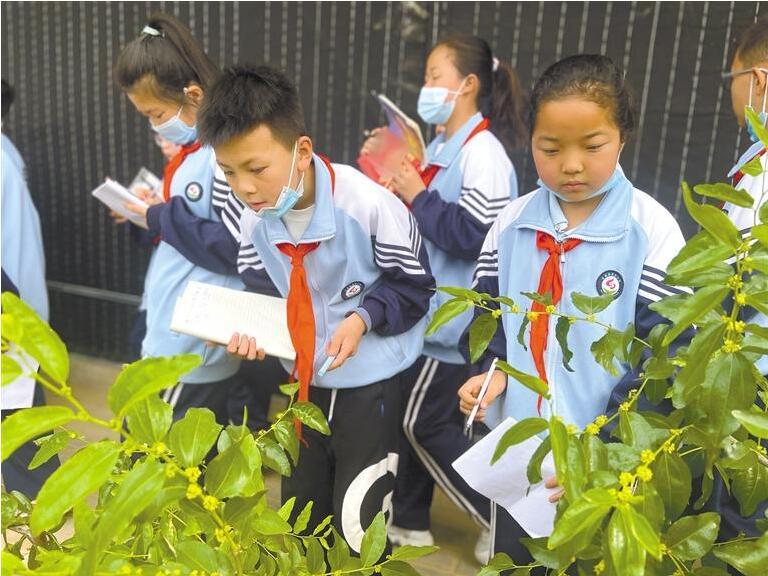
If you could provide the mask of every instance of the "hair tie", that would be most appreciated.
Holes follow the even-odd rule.
[[[155,28],[148,25],[145,25],[141,32],[141,34],[161,37],[165,36],[163,35],[165,34]]]
[[[492,59],[492,71],[495,72],[498,70],[500,62],[498,58],[494,57]]]

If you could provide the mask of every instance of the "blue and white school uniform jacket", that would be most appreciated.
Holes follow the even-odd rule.
[[[15,146],[6,135],[2,133],[2,213],[2,242],[1,249],[2,266],[11,282],[17,287],[20,298],[32,307],[43,320],[48,321],[49,307],[45,278],[45,259],[40,219],[31,197],[26,180],[24,161]]]
[[[341,367],[321,377],[315,376],[311,385],[327,388],[351,388],[371,384],[394,376],[410,366],[421,354],[429,302],[436,287],[416,221],[401,202],[391,193],[351,167],[334,163],[335,185],[332,190],[331,174],[323,160],[315,155],[315,211],[299,243],[319,242],[319,247],[303,258],[311,295],[316,328],[315,355],[315,375],[326,359],[325,348],[338,325],[353,312],[360,313],[368,329],[355,355]],[[230,193],[228,205],[222,212],[222,222],[201,221],[177,202],[150,209],[148,220],[151,230],[158,230],[165,241],[177,246],[201,265],[220,270],[237,269],[248,290],[287,298],[291,269],[290,259],[276,248],[281,243],[295,244],[282,220],[262,219]],[[194,251],[197,242],[206,246]]]
[[[490,226],[509,201],[517,197],[517,179],[514,168],[501,143],[490,130],[482,130],[466,143],[469,134],[483,121],[482,114],[476,113],[447,141],[441,133],[430,144],[427,150],[429,164],[441,167],[427,189],[414,199],[412,210],[424,238],[432,270],[438,286],[470,287],[475,264]],[[425,340],[424,354],[440,361],[455,364],[464,364],[464,359],[458,349],[460,337],[472,318],[472,312],[468,311],[451,321]],[[432,300],[430,312],[434,313],[451,296],[439,291]]]
[[[192,384],[216,382],[234,375],[239,368],[239,359],[226,353],[226,349],[219,347],[209,347],[200,339],[170,331],[170,325],[176,301],[182,294],[188,282],[193,280],[234,289],[243,289],[243,284],[235,274],[226,275],[215,273],[194,264],[167,242],[161,241],[156,250],[145,280],[145,294],[147,306],[147,331],[142,346],[142,357],[166,356],[189,353],[198,354],[204,359],[202,365],[182,378],[182,382]],[[183,203],[190,212],[201,218],[219,219],[214,203],[213,187],[214,183],[215,160],[212,148],[204,146],[186,157],[173,176],[170,189],[171,201]]]
[[[557,310],[563,314],[583,316],[572,304],[571,292],[595,296],[609,290],[616,293],[614,303],[596,315],[598,320],[621,330],[634,321],[638,335],[644,335],[664,319],[649,309],[650,304],[668,295],[681,293],[663,282],[667,265],[684,245],[684,239],[675,218],[660,204],[646,193],[636,189],[622,174],[616,185],[608,191],[589,219],[573,230],[565,232],[567,221],[555,196],[542,187],[512,202],[497,219],[487,237],[475,273],[475,290],[510,297],[525,310],[531,304],[520,292],[537,292],[540,274],[549,253],[536,247],[536,232],[542,230],[562,242],[569,238],[580,238],[583,242],[563,255],[560,265],[563,281],[563,295]],[[568,342],[574,354],[570,362],[573,372],[565,370],[561,349],[555,337],[555,317],[550,317],[545,363],[554,412],[563,419],[582,428],[605,410],[614,389],[635,388],[635,374],[626,366],[623,376],[612,377],[593,358],[589,347],[604,334],[604,330],[592,324],[577,322],[571,326]],[[537,375],[531,352],[519,344],[516,337],[522,322],[522,314],[503,314],[502,323],[481,362],[482,370],[487,370],[494,355],[524,372]],[[537,395],[510,378],[507,390],[491,407],[486,421],[493,427],[509,415],[518,420],[537,415]],[[549,407],[545,401],[542,405],[542,417],[549,417]]]
[[[760,208],[768,199],[768,152],[763,152],[765,148],[758,144],[752,147],[729,173],[728,177],[733,177],[743,165],[762,153],[760,157],[764,174],[754,176],[744,173],[734,187],[747,191],[753,199],[754,203],[752,207],[740,207],[727,202],[723,208],[744,239],[750,239],[752,227],[761,223],[757,215]],[[768,316],[751,308],[744,312],[743,320],[764,327],[768,327]],[[761,374],[768,375],[768,356],[764,355],[757,360],[756,365]]]

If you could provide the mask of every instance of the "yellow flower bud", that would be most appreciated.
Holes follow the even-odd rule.
[[[646,449],[642,451],[640,456],[641,460],[644,464],[648,464],[654,461],[655,457],[654,453],[652,450]]]
[[[186,498],[192,500],[193,500],[202,495],[202,489],[198,484],[194,483],[189,483],[186,493]]]
[[[640,465],[636,470],[637,477],[644,482],[648,482],[652,479],[653,475],[652,471],[646,465]]]
[[[218,499],[214,496],[210,495],[203,496],[203,507],[207,510],[211,511],[215,511],[218,507],[219,503]]]

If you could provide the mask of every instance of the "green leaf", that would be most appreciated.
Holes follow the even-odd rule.
[[[643,499],[635,505],[639,513],[644,516],[655,530],[660,534],[664,519],[665,513],[664,504],[653,484],[648,482],[640,482],[637,486],[635,493],[638,497]]]
[[[680,276],[696,271],[703,270],[723,262],[732,254],[732,250],[704,229],[690,239],[677,255],[672,260],[667,268],[667,275]]]
[[[27,573],[23,560],[17,556],[3,549],[2,554],[2,576],[15,576]]]
[[[23,370],[17,361],[9,355],[3,354],[1,363],[0,361],[0,367],[2,374],[2,386],[6,386],[14,381],[23,374]]]
[[[735,252],[741,243],[741,237],[734,225],[725,213],[711,205],[703,205],[699,204],[693,199],[691,191],[687,183],[683,181],[682,185],[683,195],[683,199],[687,209],[692,218],[703,228],[724,244],[728,246]]]
[[[328,553],[328,561],[332,570],[342,570],[350,558],[350,554],[348,546],[343,538],[338,533],[335,528],[331,528],[331,532],[333,536],[334,543]]]
[[[755,308],[764,314],[768,314],[768,276],[764,275],[754,275],[744,284],[743,293],[745,294],[746,304]]]
[[[261,468],[260,455],[254,439],[251,435],[247,435],[216,456],[208,465],[205,477],[205,486],[208,491],[219,499],[237,496],[251,496],[261,487],[252,481],[256,470]],[[255,463],[251,458],[254,453],[258,459]],[[253,450],[248,450],[249,445],[253,446]]]
[[[497,330],[498,324],[497,319],[490,313],[486,313],[476,317],[470,326],[469,335],[470,362],[474,364],[482,357]]]
[[[768,499],[768,468],[759,463],[755,463],[752,467],[736,470],[732,474],[732,479],[731,488],[740,506],[742,516],[747,517],[751,516],[757,508],[757,506]]]
[[[768,147],[768,130],[761,121],[757,112],[756,112],[751,106],[745,109],[745,121],[749,123],[752,128],[753,133],[757,135],[758,139],[762,142],[763,146]]]
[[[687,561],[699,559],[709,552],[717,537],[720,524],[720,517],[717,513],[709,512],[694,516],[688,516],[681,518],[670,526],[664,538],[664,542],[678,558]]]
[[[549,399],[548,384],[538,377],[527,374],[516,369],[504,361],[499,360],[496,365],[496,369],[500,370],[510,376],[511,376],[526,387],[540,395]]]
[[[568,433],[564,423],[556,417],[551,417],[549,423],[550,434],[549,436],[552,448],[553,458],[557,477],[561,484],[564,483],[568,468],[567,461]]]
[[[660,538],[658,532],[654,529],[646,518],[638,513],[632,506],[619,507],[620,512],[624,517],[625,526],[628,526],[631,532],[634,537],[648,553],[658,560],[661,560],[662,556]]]
[[[42,465],[56,455],[68,445],[75,435],[68,431],[58,431],[44,438],[39,439],[34,443],[40,447],[28,466],[30,470],[35,469]]]
[[[619,370],[617,366],[617,362],[621,356],[625,355],[624,342],[623,334],[617,330],[609,328],[603,336],[591,344],[590,350],[596,360],[607,372],[613,376],[619,376]]]
[[[634,537],[631,528],[628,524],[626,515],[622,513],[622,509],[616,509],[612,515],[606,530],[606,538],[611,559],[614,566],[619,567],[621,576],[645,576],[646,551]]]
[[[699,287],[716,284],[725,285],[733,274],[733,268],[722,262],[717,262],[705,268],[677,275],[673,274],[667,274],[665,281],[668,285],[680,286]]]
[[[184,467],[191,467],[200,464],[215,444],[218,436],[223,427],[216,423],[214,413],[206,408],[190,408],[182,419],[174,423],[170,430],[168,438],[169,446]]]
[[[556,338],[561,348],[563,356],[562,361],[565,369],[570,372],[574,372],[569,363],[573,356],[573,352],[569,348],[567,339],[571,324],[568,318],[563,316],[559,316],[556,325]]]
[[[540,294],[535,292],[521,292],[521,294],[525,296],[531,300],[540,304],[545,307],[552,305],[552,295],[548,292],[544,294]]]
[[[197,540],[189,540],[181,542],[176,545],[176,553],[178,562],[184,564],[186,568],[202,571],[207,573],[216,571],[220,566],[216,551],[210,546]]]
[[[4,461],[23,444],[41,435],[67,423],[75,419],[75,414],[69,408],[60,406],[41,406],[20,410],[3,419],[0,429],[2,452],[2,461]]]
[[[273,425],[272,430],[276,439],[281,447],[288,453],[291,459],[295,466],[298,461],[300,447],[298,437],[296,433],[294,425],[290,421],[283,419]]]
[[[172,409],[170,405],[157,395],[151,395],[136,403],[126,412],[127,427],[131,434],[137,441],[151,444],[163,440],[168,432],[172,423]]]
[[[307,527],[310,520],[313,507],[313,502],[309,501],[298,515],[296,520],[294,524],[293,530],[295,534],[299,534],[304,531]]]
[[[438,287],[437,290],[444,293],[448,294],[456,298],[460,298],[464,299],[471,300],[478,303],[482,301],[481,295],[477,292],[473,290],[465,288],[459,287]]]
[[[265,465],[283,476],[289,477],[291,474],[291,466],[289,461],[283,450],[278,443],[266,436],[263,436],[257,439],[257,444],[261,453],[262,459]]]
[[[527,477],[530,484],[536,484],[542,481],[541,468],[544,459],[551,450],[551,440],[549,435],[536,449],[529,462],[527,468]]]
[[[298,382],[293,383],[283,384],[279,386],[281,393],[287,396],[292,397],[298,392],[300,385]]]
[[[730,565],[746,576],[764,576],[765,572],[765,567],[768,566],[768,533],[764,533],[758,540],[742,541],[738,540],[724,543],[714,547],[714,553],[716,557]]]
[[[63,463],[47,480],[39,492],[36,505],[30,517],[30,527],[33,534],[37,535],[58,525],[65,513],[77,502],[97,489],[108,480],[119,456],[120,446],[114,441],[102,441],[87,446]]]
[[[754,177],[762,174],[763,172],[762,164],[760,156],[757,156],[742,166],[739,170],[744,174],[746,174]],[[752,207],[752,204],[748,205]]]
[[[761,224],[751,228],[750,233],[752,238],[756,239],[765,246],[768,246],[768,224]]]
[[[758,211],[759,218],[762,223],[768,223],[768,202],[764,202],[760,207]]]
[[[768,438],[768,414],[761,412],[742,410],[733,410],[732,415],[753,435],[759,438]]]
[[[575,307],[585,315],[591,315],[596,314],[606,309],[613,302],[614,298],[613,293],[607,292],[599,296],[589,296],[576,292],[571,292],[571,299]]]
[[[530,321],[527,315],[523,313],[521,320],[521,324],[518,331],[517,336],[517,340],[521,347],[526,351],[528,350],[527,346],[525,342],[525,335],[526,329]]]
[[[694,186],[693,189],[696,193],[702,196],[713,198],[734,204],[734,205],[748,208],[752,206],[754,202],[750,194],[743,190],[738,190],[729,184],[725,183],[716,183],[714,184],[702,184]]]
[[[654,479],[656,488],[664,503],[668,519],[673,520],[679,517],[689,502],[691,491],[691,473],[689,467],[678,454],[674,453],[661,452],[653,464]]]
[[[653,448],[668,437],[668,432],[652,427],[643,416],[636,412],[621,412],[619,418],[619,425],[618,429],[620,438],[624,444],[630,445],[641,450]]]
[[[698,331],[692,340],[688,351],[689,357],[697,359],[692,362],[687,362],[685,367],[681,369],[676,378],[673,387],[673,405],[677,408],[682,408],[694,399],[700,389],[700,385],[703,381],[712,355],[721,347],[727,327],[723,322],[711,324]]]
[[[500,439],[491,460],[491,464],[495,464],[506,452],[509,448],[524,441],[548,428],[548,421],[542,418],[527,418],[517,422],[505,432]]]
[[[181,377],[200,365],[202,360],[200,356],[191,354],[170,357],[146,358],[125,366],[108,391],[107,400],[111,410],[116,416],[121,417],[135,404],[147,397],[177,384]]]
[[[673,324],[672,328],[666,333],[663,343],[667,345],[671,343],[685,330],[692,324],[700,319],[709,311],[720,305],[729,292],[729,287],[715,285],[713,286],[706,286],[696,291],[693,295],[683,294],[665,298],[650,305],[652,310],[671,320]]]
[[[255,529],[260,533],[264,535],[278,535],[290,533],[292,528],[293,527],[274,510],[268,507],[267,507],[255,521],[254,524]]]
[[[383,512],[378,512],[369,526],[366,530],[362,539],[360,554],[360,558],[364,566],[372,566],[380,560],[385,549],[386,543],[386,529],[384,516]]]
[[[322,533],[325,528],[331,523],[333,517],[332,515],[328,515],[316,526],[312,533],[313,536],[316,536]]]
[[[11,339],[12,335],[20,336],[17,341],[13,340],[23,350],[38,362],[42,370],[54,379],[58,384],[66,384],[69,374],[69,358],[66,347],[57,334],[51,329],[49,325],[39,318],[35,311],[12,292],[4,292],[2,296],[2,305],[3,315],[10,315],[17,326],[13,334],[4,333],[5,339]]]
[[[331,433],[326,419],[319,407],[308,402],[298,402],[293,405],[292,410],[293,414],[305,425],[327,436]]]
[[[714,434],[716,438],[721,438],[737,430],[738,423],[731,414],[731,410],[749,407],[755,399],[756,385],[752,370],[752,364],[740,353],[720,354],[712,360],[706,370],[705,379],[701,388],[694,397],[688,399],[689,405],[693,405],[700,409],[705,416],[702,427],[706,432]]]
[[[138,464],[125,475],[115,492],[114,496],[105,507],[90,540],[83,563],[85,573],[94,573],[99,559],[107,545],[115,536],[120,534],[154,499],[162,489],[164,482],[164,466],[158,461],[148,460]]]
[[[394,559],[406,561],[413,560],[432,554],[438,551],[440,547],[434,546],[421,546],[405,545],[394,549],[392,553],[392,558]]]
[[[381,572],[382,576],[419,576],[419,573],[410,565],[405,562],[398,560],[393,560],[381,566]]]
[[[556,522],[553,532],[548,541],[547,547],[552,550],[562,546],[578,536],[590,540],[584,534],[589,535],[595,533],[599,527],[601,522],[611,509],[614,499],[607,495],[607,490],[600,488],[596,488],[585,492],[582,499],[576,501],[570,505]]]
[[[456,298],[446,302],[436,311],[429,324],[426,331],[426,336],[431,336],[441,327],[473,307],[472,301],[462,298]]]

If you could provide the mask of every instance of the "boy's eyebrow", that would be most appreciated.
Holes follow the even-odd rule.
[[[583,137],[586,140],[598,136],[607,134],[604,131],[600,130],[593,132]]]
[[[551,136],[539,136],[538,135],[537,140],[543,140],[553,142],[559,142],[559,139],[555,137]]]

